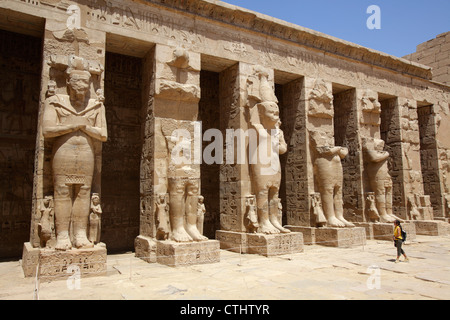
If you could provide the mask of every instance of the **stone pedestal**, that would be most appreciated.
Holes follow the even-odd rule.
[[[79,270],[79,276],[95,276],[106,275],[107,267],[107,253],[106,246],[101,243],[90,249],[75,249],[64,251],[60,251],[52,249],[40,248],[33,248],[28,241],[24,246],[22,261],[22,265],[25,277],[29,277],[36,276],[37,271],[41,280],[47,278],[52,279],[60,277],[69,277]]]
[[[416,226],[414,223],[406,222],[402,222],[401,225],[403,229],[407,234],[407,242],[411,240],[415,240],[416,238],[417,233],[416,232]],[[392,240],[392,238],[388,240]]]
[[[418,235],[437,236],[441,236],[450,235],[450,224],[444,221],[424,220],[417,220],[413,221],[409,221],[412,222],[415,226],[416,232]]]
[[[349,247],[365,245],[366,243],[366,232],[365,228],[361,227],[351,228],[331,228],[327,227],[319,228],[314,227],[294,226],[287,226],[285,227],[295,232],[300,232],[304,235],[305,239],[305,244],[313,245],[313,244],[326,246],[339,247]]]
[[[200,264],[206,264],[220,262],[220,243],[216,240],[212,240],[196,242],[190,242],[186,243],[171,241],[162,241],[156,240],[156,262],[162,264],[175,267],[180,266],[186,266]]]
[[[149,263],[156,263],[156,241],[152,238],[139,235],[139,236],[135,238],[134,246],[135,248],[135,257],[139,258]]]
[[[220,241],[220,248],[226,250],[236,252],[252,254],[257,254],[265,256],[274,256],[298,253],[303,252],[303,234],[296,232],[285,234],[278,234],[270,235],[254,233],[248,233],[218,230],[216,233],[216,239]]]
[[[359,222],[361,223],[356,222],[355,225],[365,228],[368,241],[369,240],[380,240],[393,241],[393,235],[394,227],[392,223],[381,223]],[[416,229],[414,224],[405,222],[401,224],[404,231],[407,232],[407,240],[416,240]]]

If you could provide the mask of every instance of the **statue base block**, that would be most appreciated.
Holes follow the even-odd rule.
[[[408,221],[414,224],[416,229],[416,233],[419,235],[436,236],[443,236],[450,235],[450,224],[444,221],[424,220],[416,220],[412,221]]]
[[[369,240],[378,240],[393,241],[393,236],[394,228],[393,223],[382,223],[360,222],[354,222],[356,226],[365,228],[368,241]],[[404,222],[401,225],[404,231],[407,232],[407,240],[416,240],[416,229],[413,223]]]
[[[32,277],[38,275],[40,279],[48,279],[63,278],[71,276],[76,272],[81,276],[95,276],[106,275],[107,267],[107,253],[106,246],[100,243],[89,249],[74,249],[62,251],[44,248],[33,248],[29,242],[24,243],[22,265],[25,277]]]
[[[152,239],[152,238],[139,235],[135,240],[134,244],[135,250],[135,257],[139,258],[149,263],[156,263],[156,240]]]
[[[304,234],[305,244],[310,245],[319,245],[337,247],[346,247],[361,246],[366,244],[366,232],[365,228],[361,227],[349,228],[314,227],[296,226],[284,226],[288,229],[294,232],[300,232]]]
[[[156,262],[164,265],[176,267],[179,266],[186,266],[200,264],[206,264],[220,262],[220,243],[216,240],[212,240],[196,242],[189,242],[187,243],[171,241],[164,241],[156,240]]]
[[[268,235],[255,233],[253,234],[242,232],[238,232],[218,230],[216,233],[216,239],[220,241],[221,249],[236,252],[252,254],[257,254],[265,256],[274,256],[298,253],[303,252],[303,234],[296,232],[289,233]]]

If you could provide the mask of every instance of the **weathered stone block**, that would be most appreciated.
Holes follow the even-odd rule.
[[[374,223],[366,222],[354,222],[355,226],[364,228],[366,233],[366,236],[367,240],[374,240],[374,229],[373,227]]]
[[[364,228],[357,227],[355,228],[317,228],[316,233],[316,244],[320,245],[338,247],[350,247],[364,245],[366,244],[366,233]]]
[[[156,261],[156,242],[154,239],[140,235],[135,239],[134,245],[135,243],[135,257],[139,258],[149,263],[155,263]]]
[[[364,227],[366,231],[367,239],[370,240],[380,240],[393,241],[393,237],[394,227],[392,223],[369,223],[354,223],[359,227]],[[414,224],[405,222],[401,224],[404,231],[407,232],[407,241],[414,240],[416,239],[416,233]]]
[[[419,235],[436,236],[440,236],[449,235],[450,233],[450,224],[444,221],[428,221],[423,220],[419,221],[413,221],[416,229],[416,233]]]
[[[301,227],[287,226],[288,229],[297,231],[301,231],[307,237],[304,237],[308,240],[304,242],[307,244],[311,244],[327,246],[340,247],[350,247],[362,245],[366,245],[366,229],[362,227],[350,228],[335,228],[325,227],[321,228],[307,227]]]
[[[156,240],[156,262],[166,265],[175,267],[180,266],[186,266],[200,264],[216,263],[220,261],[220,243],[216,240],[212,240],[196,242],[188,242],[188,243],[169,241],[162,241]]]
[[[302,233],[303,237],[303,241],[305,245],[310,245],[315,244],[315,232],[317,228],[307,227],[299,226],[295,226],[287,225],[289,226],[285,226],[285,227],[293,232],[297,232]]]
[[[300,233],[294,232],[296,233],[280,234],[269,235],[261,234],[247,234],[248,253],[253,254],[257,254],[265,256],[274,256],[281,255],[298,253],[303,252],[303,235]]]
[[[407,241],[415,240],[417,235],[416,231],[416,227],[414,223],[406,222],[402,222],[401,225],[403,229],[407,234]]]
[[[290,254],[303,252],[303,234],[296,232],[285,234],[279,234],[269,235],[254,233],[256,234],[218,230],[220,231],[216,231],[216,239],[220,241],[221,248],[229,251],[252,254],[258,254],[266,256],[272,256]]]
[[[247,233],[221,230],[216,230],[216,238],[220,243],[220,248],[228,251],[242,253],[247,253],[248,244],[247,243]]]
[[[46,278],[53,279],[59,277],[66,277],[70,276],[75,272],[79,270],[81,276],[97,276],[106,274],[107,266],[107,251],[104,244],[97,244],[94,248],[86,249],[76,249],[61,251],[43,248],[33,248],[30,243],[25,243],[24,246],[22,265],[25,277],[35,276],[37,271],[41,280]]]

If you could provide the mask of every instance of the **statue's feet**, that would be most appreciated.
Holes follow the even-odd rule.
[[[191,237],[194,241],[207,241],[208,239],[208,238],[202,235],[199,231],[196,226],[188,225],[186,227],[186,231]]]
[[[79,249],[93,248],[94,246],[94,244],[88,240],[86,236],[81,236],[79,235],[75,237],[74,246]]]
[[[397,220],[401,222],[402,224],[404,221],[404,220],[399,218],[396,216],[392,214],[389,214],[389,216],[393,219],[395,220],[393,221]]]
[[[171,239],[177,242],[189,242],[193,241],[192,237],[190,236],[189,235],[183,227],[172,230]]]
[[[263,223],[260,223],[260,227],[258,229],[258,233],[269,234],[279,234],[280,232],[280,230],[276,228],[268,221],[267,221]]]
[[[282,233],[288,233],[292,232],[290,230],[285,228],[279,223],[278,219],[271,219],[270,221],[272,225]]]
[[[392,223],[397,219],[395,218],[394,217],[387,214],[383,214],[385,215],[380,215],[380,218],[381,222],[386,223]]]
[[[328,227],[337,227],[342,228],[346,226],[344,222],[341,221],[335,217],[332,217],[328,219],[327,224]]]
[[[344,222],[345,227],[354,227],[356,226],[352,223],[348,221],[342,217],[343,218],[338,218],[338,220],[342,222],[343,224]]]
[[[55,247],[56,250],[63,250],[63,251],[72,249],[72,245],[70,240],[68,236],[58,236],[57,239]]]

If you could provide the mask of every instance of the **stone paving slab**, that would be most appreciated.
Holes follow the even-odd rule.
[[[396,250],[391,242],[370,240],[363,246],[348,248],[338,248],[319,246],[305,246],[304,252],[284,256],[266,257],[258,255],[242,254],[221,250],[220,262],[212,264],[177,267],[173,268],[159,264],[150,264],[135,257],[133,252],[108,256],[106,276],[81,278],[79,289],[70,290],[66,280],[43,280],[38,283],[38,295],[41,300],[59,299],[66,300],[106,299],[111,300],[285,300],[336,300],[347,299],[370,300],[409,299],[414,300],[441,299],[450,300],[450,237],[446,236],[431,237],[418,235],[416,240],[406,243],[403,248],[410,257],[410,262],[394,263]],[[32,300],[35,296],[36,278],[25,278],[19,261],[0,262],[0,300]]]

